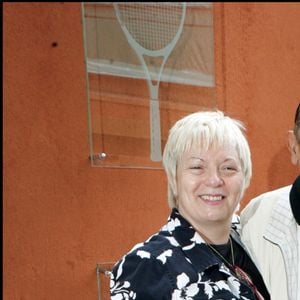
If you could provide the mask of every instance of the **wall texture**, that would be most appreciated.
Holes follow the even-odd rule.
[[[144,239],[159,228],[166,220],[168,213],[166,201],[166,179],[162,170],[115,169],[92,168],[88,159],[89,152],[86,88],[80,3],[57,2],[53,3],[30,2],[26,3],[4,2],[3,7],[4,117],[4,199],[3,204],[4,300],[97,299],[96,263],[115,261],[135,243]],[[295,108],[300,98],[300,3],[215,3],[217,94],[219,106],[231,115],[243,120],[248,128],[248,135],[253,157],[253,179],[242,206],[253,196],[264,191],[289,183],[297,172],[290,164],[286,141],[286,132],[291,127]]]

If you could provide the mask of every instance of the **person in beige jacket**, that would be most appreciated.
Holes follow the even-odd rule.
[[[240,215],[241,227],[241,236],[243,241],[262,274],[266,285],[271,295],[271,300],[300,300],[300,262],[299,260],[300,252],[300,176],[299,175],[293,184],[282,188],[265,193],[251,200],[247,206],[242,211]],[[296,112],[294,130],[289,131],[288,140],[292,163],[298,166],[300,171],[300,103]]]

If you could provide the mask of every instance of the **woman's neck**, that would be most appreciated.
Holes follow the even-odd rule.
[[[230,223],[228,224],[223,223],[225,222],[221,222],[215,223],[217,222],[212,222],[209,224],[196,224],[198,225],[191,224],[194,228],[195,230],[207,243],[212,244],[218,245],[225,244],[228,242],[230,233]]]
[[[229,220],[220,220],[216,221],[212,220],[206,220],[200,221],[193,218],[186,214],[184,210],[178,208],[178,210],[182,217],[183,217],[192,225],[196,232],[207,242],[211,244],[225,244],[228,242],[230,233],[231,223],[231,219]]]

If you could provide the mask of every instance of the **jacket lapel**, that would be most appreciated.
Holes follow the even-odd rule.
[[[183,217],[179,214],[177,210],[173,209],[172,213],[169,220],[168,224],[172,224],[172,226],[168,226],[168,230],[175,239],[182,249],[185,255],[197,272],[200,273],[213,266],[218,265],[221,270],[222,263],[215,255],[211,255],[211,250],[203,239]],[[175,223],[178,226],[174,226]]]

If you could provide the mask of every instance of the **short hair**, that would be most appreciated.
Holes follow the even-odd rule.
[[[168,203],[171,208],[177,207],[175,193],[177,173],[177,168],[183,154],[191,149],[192,145],[197,144],[205,151],[214,146],[233,145],[236,149],[241,163],[244,180],[241,196],[242,197],[244,191],[249,185],[252,174],[252,168],[251,155],[249,145],[245,136],[245,128],[242,122],[225,115],[222,111],[217,110],[215,111],[201,111],[190,114],[177,121],[170,130],[163,154],[163,165],[167,175],[168,181]]]
[[[294,127],[294,133],[296,137],[298,143],[300,144],[300,103],[299,103],[295,114]]]

